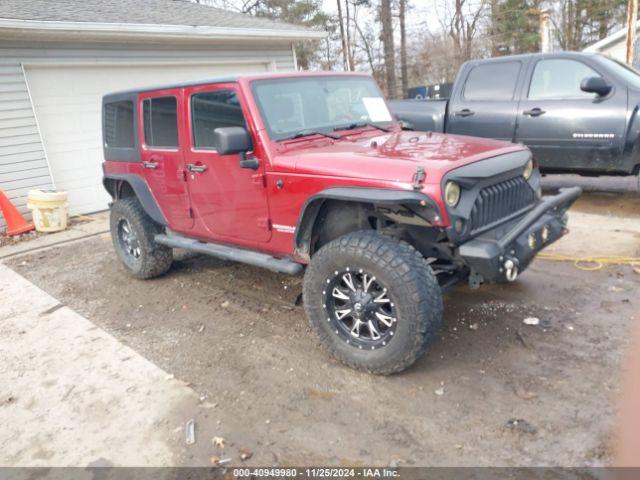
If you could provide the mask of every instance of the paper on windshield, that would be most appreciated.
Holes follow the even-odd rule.
[[[383,98],[377,97],[363,97],[362,100],[371,122],[387,122],[392,121],[392,117]]]

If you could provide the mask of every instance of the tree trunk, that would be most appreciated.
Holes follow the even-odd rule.
[[[399,5],[400,40],[400,50],[401,72],[402,89],[401,96],[406,99],[408,93],[408,69],[407,56],[406,33],[406,27],[405,23],[406,17],[406,6],[407,0],[400,0]]]
[[[387,91],[389,98],[396,98],[397,94],[395,63],[395,52],[393,30],[391,7],[391,0],[381,0],[380,7],[380,18],[382,26],[382,38],[384,54],[384,59],[386,75]]]
[[[345,5],[346,19],[345,24],[346,36],[347,54],[349,66],[349,70],[352,71],[355,69],[354,63],[353,52],[353,48],[351,38],[351,26],[350,28],[352,18],[351,18],[349,6],[349,0],[345,0]]]
[[[343,66],[345,71],[349,71],[350,69],[346,38],[345,33],[342,11],[342,0],[337,0],[338,16],[340,32],[342,46],[343,58]]]

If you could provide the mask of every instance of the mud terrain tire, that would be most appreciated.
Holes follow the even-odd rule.
[[[441,290],[433,272],[420,253],[408,244],[392,239],[374,231],[357,231],[338,238],[325,245],[313,256],[305,274],[303,288],[304,305],[312,328],[324,346],[337,358],[350,367],[381,375],[392,374],[406,369],[425,353],[441,327],[443,307]],[[351,308],[353,318],[339,316]],[[368,329],[369,319],[373,319],[374,324]],[[376,322],[376,318],[386,319],[384,323]],[[379,302],[387,302],[381,308]],[[367,293],[367,282],[371,291]]]
[[[171,248],[155,243],[154,236],[162,231],[161,227],[152,220],[144,211],[136,197],[129,197],[115,201],[111,208],[110,217],[110,226],[112,241],[118,256],[129,273],[134,277],[140,279],[148,279],[164,274],[170,269],[173,259],[173,252]]]

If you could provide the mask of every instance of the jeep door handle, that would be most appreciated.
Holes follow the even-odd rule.
[[[159,165],[159,163],[158,162],[150,161],[143,161],[142,163],[145,168],[152,169],[156,169]]]
[[[455,112],[455,116],[464,117],[472,116],[476,113],[468,109],[462,109],[464,110],[457,111]]]
[[[522,115],[525,115],[533,117],[537,117],[545,114],[547,112],[537,107],[530,110],[525,110]]]
[[[209,168],[205,165],[187,164],[186,167],[188,171],[193,172],[201,173],[206,171]]]

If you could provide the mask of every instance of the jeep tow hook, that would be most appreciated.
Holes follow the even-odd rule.
[[[516,280],[519,272],[518,267],[519,264],[517,259],[509,258],[504,262],[504,266],[505,277],[507,281],[512,282]]]

